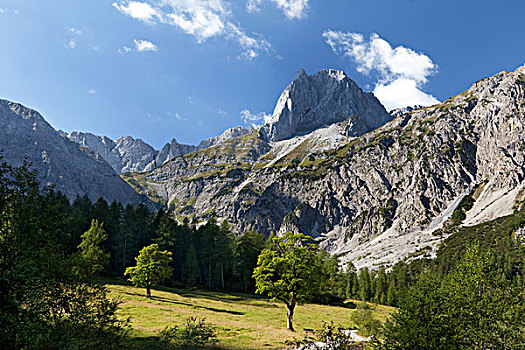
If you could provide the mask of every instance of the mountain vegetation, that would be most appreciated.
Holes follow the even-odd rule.
[[[309,325],[304,311],[329,304],[341,324],[325,323],[322,331],[333,348],[356,347],[348,342],[348,327],[356,327],[369,345],[379,349],[521,349],[525,341],[525,160],[524,153],[525,66],[478,81],[468,90],[437,105],[409,111],[392,118],[372,95],[364,93],[342,72],[328,70],[309,76],[302,70],[283,93],[272,118],[259,128],[232,130],[194,149],[175,144],[164,151],[147,150],[146,159],[133,151],[140,142],[107,143],[106,157],[117,157],[116,169],[153,166],[149,171],[118,175],[101,155],[55,131],[36,111],[0,99],[0,146],[6,147],[5,160],[0,162],[0,347],[8,349],[103,349],[130,345],[130,325],[141,326],[125,318],[137,304],[141,313],[151,312],[150,306],[175,310],[162,302],[186,304],[172,293],[201,293],[206,298],[233,303],[231,295],[265,294],[271,301],[263,300],[266,307],[279,308],[277,301],[287,305],[286,330],[284,312],[267,312],[285,333]],[[210,323],[185,311],[185,319],[149,332],[155,347],[206,346],[222,336]],[[142,292],[124,284],[128,300],[123,309],[100,280],[109,281],[115,291],[125,275]],[[224,312],[232,317],[219,321],[236,323],[248,312],[201,304],[191,310]],[[390,318],[379,318],[370,308],[370,303],[397,307]],[[101,148],[107,140],[87,137]],[[315,319],[315,327],[331,320]],[[262,312],[249,306],[249,312]],[[39,171],[32,170],[29,159]]]

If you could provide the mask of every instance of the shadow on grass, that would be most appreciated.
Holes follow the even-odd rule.
[[[235,315],[245,315],[245,313],[237,311],[231,310],[220,309],[216,308],[203,306],[174,300],[169,298],[157,296],[151,296],[151,300],[159,301],[164,303],[168,303],[185,306],[190,307],[197,309],[201,309],[221,313],[225,313]],[[136,293],[124,292],[123,294],[134,296],[139,296],[144,297],[144,295]]]
[[[184,349],[184,348],[175,344],[168,344],[160,341],[158,337],[151,336],[151,337],[130,337],[126,343],[125,349],[134,350],[180,350]],[[217,350],[247,350],[252,348],[229,346],[222,346],[220,344],[207,346],[202,349]]]

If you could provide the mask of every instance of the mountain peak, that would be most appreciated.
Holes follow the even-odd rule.
[[[297,72],[293,80],[295,80],[299,79],[303,77],[308,77],[307,73],[306,72],[303,68],[300,68]]]
[[[331,69],[325,69],[308,76],[304,70],[300,68],[294,79],[282,93],[277,103],[271,119],[261,127],[261,135],[272,142],[291,138],[295,136],[311,132],[323,126],[352,119],[348,135],[355,136],[363,134],[380,126],[392,119],[378,100],[371,94],[363,92],[354,81],[342,71]]]

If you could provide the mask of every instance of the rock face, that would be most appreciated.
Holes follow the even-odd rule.
[[[474,206],[467,213],[463,225],[470,225],[513,212],[517,197],[523,197],[525,183],[525,66],[513,72],[503,72],[475,83],[469,90],[437,105],[403,114],[391,122],[358,137],[347,136],[372,128],[370,124],[357,122],[367,120],[360,111],[357,121],[354,114],[345,114],[349,119],[299,108],[295,96],[314,96],[310,100],[327,101],[319,104],[323,111],[353,110],[340,104],[339,82],[350,85],[349,79],[334,71],[323,71],[319,74],[334,76],[334,97],[312,88],[311,78],[301,72],[282,95],[271,123],[240,137],[182,156],[147,173],[129,175],[128,181],[135,181],[143,193],[162,199],[178,217],[195,217],[205,219],[214,210],[220,218],[232,223],[236,230],[254,229],[266,234],[287,231],[303,232],[317,237],[325,249],[340,254],[342,262],[353,262],[358,268],[392,264],[411,253],[429,246],[433,248],[447,235],[441,230],[463,197],[470,193],[475,199]],[[382,122],[390,119],[376,104],[363,101],[362,106],[376,106],[368,109],[383,117]],[[330,122],[340,122],[302,136],[294,136]],[[375,101],[369,95],[357,93],[363,100]],[[350,131],[346,136],[340,134],[347,126]]]
[[[418,109],[424,108],[424,106],[420,105],[415,105],[413,106],[409,106],[401,108],[397,108],[390,111],[389,113],[395,118],[399,117],[403,115]]]
[[[115,200],[126,203],[150,202],[140,196],[127,184],[122,180],[102,157],[88,148],[75,143],[59,133],[48,124],[38,112],[16,103],[0,99],[0,148],[6,161],[15,166],[21,166],[25,155],[38,171],[38,179],[45,185],[57,184],[55,189],[62,192],[70,199],[74,199],[78,196],[87,195],[92,201],[102,197],[109,201]]]
[[[249,133],[253,128],[245,128],[240,126],[236,126],[238,127],[231,128],[224,131],[221,135],[214,137],[209,138],[200,142],[197,149],[204,149],[223,142],[233,138],[243,136]]]
[[[280,97],[270,120],[260,129],[264,138],[271,141],[280,141],[311,132],[320,127],[329,125],[338,122],[348,121],[348,136],[359,136],[384,124],[392,118],[372,93],[364,93],[344,72],[335,70],[323,70],[309,77],[304,70],[299,70],[291,83],[283,92]]]
[[[190,153],[196,150],[196,147],[192,145],[180,144],[174,138],[170,143],[166,143],[163,147],[161,151],[157,153],[154,164],[143,168],[142,171],[146,171],[151,170],[156,167],[161,165],[174,158],[186,154]]]
[[[174,139],[165,145],[160,152],[156,150],[150,145],[140,139],[136,139],[130,136],[121,137],[113,140],[105,136],[100,136],[85,132],[79,132],[73,131],[68,136],[71,140],[83,146],[88,147],[97,153],[108,162],[117,173],[148,171],[178,156],[194,151],[196,146],[180,144]]]
[[[130,136],[121,137],[113,140],[105,136],[100,136],[85,132],[71,132],[68,136],[71,140],[96,152],[109,163],[118,174],[129,172],[136,172],[149,171],[177,157],[193,152],[197,150],[204,149],[236,137],[243,136],[252,130],[238,126],[238,127],[228,129],[218,136],[201,141],[198,146],[181,144],[175,139],[168,143],[166,143],[160,151],[156,150],[150,145],[138,138],[136,139]]]

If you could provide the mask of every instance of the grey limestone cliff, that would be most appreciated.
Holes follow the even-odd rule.
[[[64,135],[59,133],[37,112],[20,104],[0,99],[0,147],[3,151],[3,156],[6,161],[14,166],[21,166],[25,156],[38,171],[38,179],[45,185],[56,185],[55,189],[62,192],[70,199],[80,196],[86,195],[93,200],[103,197],[109,201],[116,200],[125,203],[137,203],[143,201],[150,202],[140,196],[126,183],[119,176],[99,154],[86,147],[80,145],[71,141]]]
[[[392,118],[373,94],[364,92],[342,71],[328,69],[309,76],[301,69],[287,88],[282,93],[277,103],[271,118],[261,129],[262,135],[268,140],[277,141],[291,138],[303,134],[309,133],[322,126],[326,126],[338,122],[349,121],[347,131],[349,136],[359,136],[384,124]]]
[[[324,248],[340,255],[343,262],[353,262],[357,267],[387,265],[427,246],[433,249],[447,235],[442,229],[465,194],[475,196],[475,204],[467,213],[463,225],[471,225],[513,212],[518,198],[523,197],[525,168],[525,66],[513,72],[503,72],[475,83],[470,89],[439,104],[403,114],[392,121],[358,137],[340,136],[328,149],[321,147],[327,140],[321,129],[302,136],[292,136],[316,127],[309,118],[294,118],[294,99],[283,104],[281,98],[276,112],[288,108],[288,112],[274,114],[274,122],[261,133],[252,132],[211,147],[188,154],[149,172],[129,177],[141,185],[139,190],[164,201],[179,218],[186,217],[205,219],[213,210],[221,218],[233,224],[236,230],[254,229],[268,234],[286,231],[298,231],[317,236]],[[328,102],[324,111],[332,110],[336,116],[323,114],[323,123],[336,122],[340,129],[353,122],[353,117],[342,121],[336,112],[341,108],[329,107]],[[338,107],[337,89],[332,90],[336,95],[319,100],[306,81],[304,87],[312,94],[312,101],[332,101]],[[292,86],[284,96],[304,96]],[[308,80],[300,72],[299,81]],[[309,126],[302,129],[299,120]],[[273,142],[286,137],[291,139]]]

